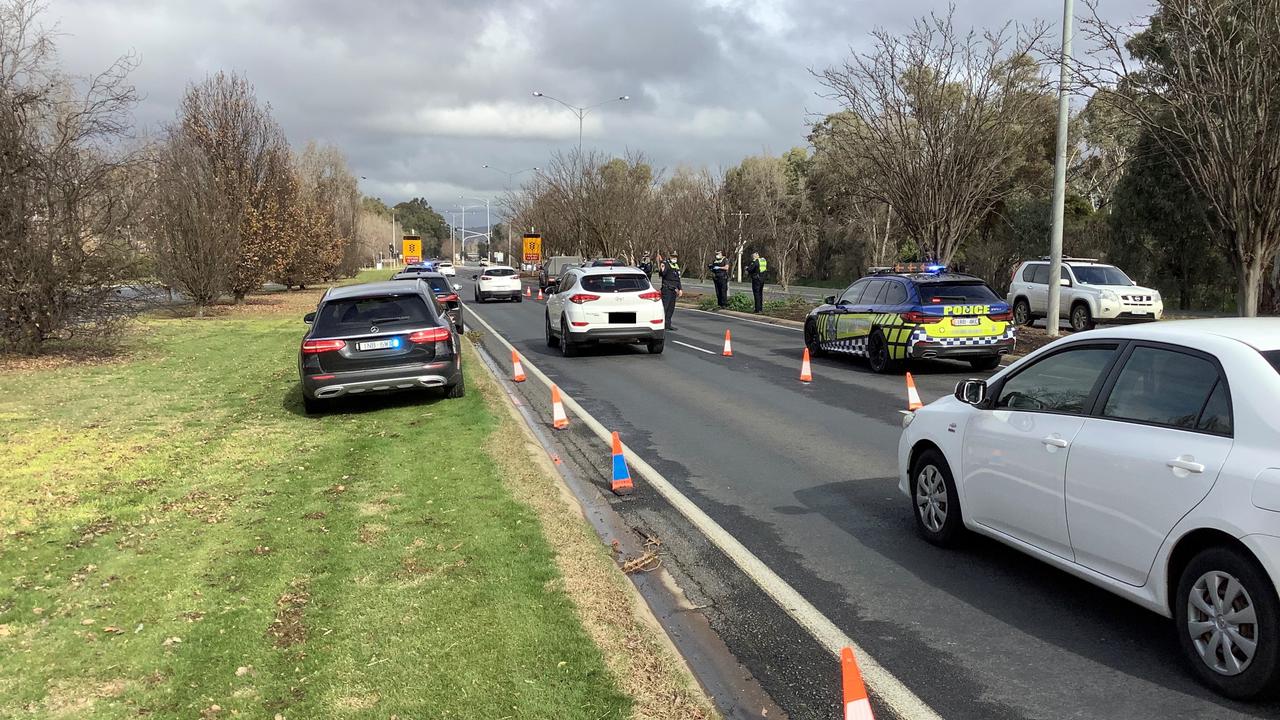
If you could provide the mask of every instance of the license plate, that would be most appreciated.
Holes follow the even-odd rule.
[[[953,318],[952,321],[953,326],[975,326],[979,325],[980,319],[975,317],[962,317],[958,318]]]
[[[378,350],[394,348],[399,343],[394,339],[385,339],[387,340],[365,341],[357,343],[357,348],[362,351]]]

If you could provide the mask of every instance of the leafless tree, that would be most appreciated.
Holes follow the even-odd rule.
[[[1237,277],[1237,308],[1240,315],[1256,315],[1264,272],[1280,248],[1280,53],[1280,0],[1159,0],[1149,26],[1117,26],[1102,19],[1094,2],[1091,15],[1082,22],[1087,49],[1072,66],[1077,82],[1110,108],[1146,130],[1176,162],[1181,174],[1212,208],[1204,219],[1230,258]]]
[[[137,155],[130,138],[136,94],[126,79],[136,62],[124,57],[100,74],[86,78],[67,77],[58,68],[52,33],[39,23],[45,5],[28,0],[15,0],[0,5],[0,339],[8,348],[25,353],[37,353],[45,340],[84,333],[108,338],[127,309],[114,299],[114,285],[133,274],[132,221],[137,195],[130,187],[138,178]]]
[[[196,314],[202,317],[206,308],[230,291],[239,259],[238,233],[245,208],[222,186],[223,178],[216,173],[212,162],[199,143],[179,128],[170,134],[168,140],[158,151],[155,166],[156,174],[150,214],[150,247],[159,277],[167,284],[178,288],[196,305]]]
[[[990,207],[999,200],[1028,144],[1038,138],[1046,121],[1042,109],[1049,81],[1032,53],[1044,32],[1043,26],[1006,26],[998,31],[961,33],[955,28],[952,15],[922,17],[904,37],[881,30],[874,31],[875,48],[868,53],[855,53],[841,65],[816,74],[819,80],[846,112],[830,116],[842,131],[831,135],[850,163],[864,169],[851,186],[856,194],[893,206],[895,220],[928,258],[947,264]]]

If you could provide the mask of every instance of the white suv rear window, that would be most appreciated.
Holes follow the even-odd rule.
[[[583,290],[590,292],[636,292],[650,289],[650,282],[644,275],[635,273],[625,274],[598,274],[584,275],[580,281]]]
[[[482,274],[492,277],[503,277],[515,275],[515,271],[513,269],[505,268],[489,268]]]

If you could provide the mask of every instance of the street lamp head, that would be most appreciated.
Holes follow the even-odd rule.
[[[489,164],[488,164],[484,164],[482,167],[486,169],[491,167],[490,166]]]
[[[539,91],[533,91],[531,96],[538,97],[542,97],[543,93]]]
[[[622,101],[627,101],[631,98],[627,95],[623,95],[618,98],[618,99]]]

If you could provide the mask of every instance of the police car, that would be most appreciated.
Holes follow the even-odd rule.
[[[976,371],[996,368],[1000,356],[1014,350],[1015,332],[1011,308],[978,277],[950,272],[938,265],[913,265],[871,269],[873,274],[855,281],[838,296],[827,296],[824,304],[809,313],[804,328],[806,345],[812,354],[840,353],[867,358],[871,369],[878,373],[895,371],[910,360],[943,358],[967,360]]]

